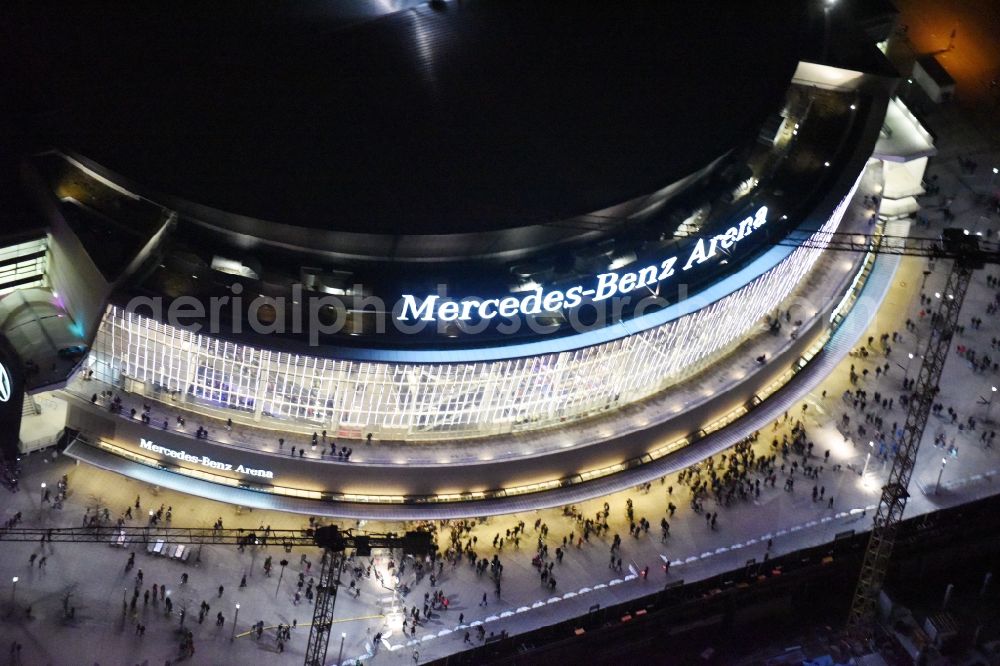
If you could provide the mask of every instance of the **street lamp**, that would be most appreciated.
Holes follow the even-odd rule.
[[[920,292],[922,295],[928,276],[932,274],[932,270],[923,270],[923,277],[920,290]]]
[[[824,18],[824,23],[823,56],[823,62],[826,62],[829,48],[830,34],[830,27],[829,12],[833,5],[836,4],[836,0],[824,0],[823,4]]]
[[[15,605],[16,591],[16,586],[19,580],[19,576],[12,576],[12,583],[11,606],[11,610],[12,612]]]
[[[44,501],[45,490],[47,486],[46,482],[41,482],[40,486],[41,488],[41,494],[40,496],[42,501]]]
[[[277,583],[276,591],[275,596],[277,597],[280,590],[280,584],[282,580],[284,570],[288,563],[288,559],[282,559],[279,563],[281,567],[281,570],[279,575],[279,579]]]
[[[338,654],[337,662],[338,666],[341,664],[344,644],[346,637],[346,633],[342,631],[340,646]]]
[[[905,390],[908,380],[909,370],[911,366],[912,361],[914,358],[914,353],[907,353],[908,360],[906,366],[904,369],[904,380],[903,384]]]
[[[946,457],[943,457],[942,460],[941,468],[940,468],[935,489],[935,494],[938,494],[940,487],[941,481],[946,465],[948,461]]]
[[[874,449],[874,442],[870,440],[869,445],[870,449],[866,456],[865,465],[864,463],[863,469],[860,475],[863,478],[867,470],[870,460],[870,458]]]
[[[240,608],[240,604],[237,602],[235,605],[235,611],[233,623],[232,625],[231,642],[233,642],[235,638],[236,625],[238,620],[238,615]]]

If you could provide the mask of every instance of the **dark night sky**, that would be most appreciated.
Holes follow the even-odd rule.
[[[233,212],[299,225],[372,232],[429,233],[516,226],[583,214],[654,190],[706,164],[753,130],[779,106],[798,56],[799,0],[737,3],[615,3],[480,1],[437,11],[425,6],[363,22],[318,13],[316,5],[278,6],[274,3],[8,3],[4,27],[18,116],[28,119],[32,142],[74,150],[151,189]]]

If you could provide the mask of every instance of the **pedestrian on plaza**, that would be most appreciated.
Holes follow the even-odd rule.
[[[241,579],[240,586],[240,588],[244,588],[248,586],[247,585],[246,575],[244,574]]]
[[[218,597],[222,598],[220,597],[223,595],[224,591],[224,586],[222,585],[220,585],[218,589]]]

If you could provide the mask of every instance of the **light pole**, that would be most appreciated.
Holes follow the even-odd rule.
[[[233,642],[235,638],[236,625],[238,620],[238,616],[240,608],[240,604],[236,602],[235,607],[235,611],[233,623],[232,625],[231,642]]]
[[[829,48],[830,35],[829,14],[831,8],[836,2],[836,0],[824,0],[823,4],[824,16],[824,29],[823,52],[823,61],[827,61],[827,55]]]
[[[283,576],[283,572],[288,563],[287,559],[282,559],[279,563],[281,567],[281,570],[279,574],[279,579],[277,583],[276,591],[275,596],[277,597],[280,590],[280,584],[282,580]]]
[[[992,170],[991,185],[990,185],[992,190],[993,189],[998,173],[1000,173],[1000,168],[996,167],[993,167]]]
[[[911,364],[914,357],[914,353],[907,353],[908,360],[905,368],[904,369],[904,389],[906,385],[908,380],[908,375]]]
[[[12,579],[11,607],[9,614],[12,613],[15,606],[16,596],[16,586],[19,580],[19,576],[13,576]]]
[[[860,475],[863,478],[867,470],[870,460],[870,458],[874,449],[874,442],[870,440],[869,443],[870,449],[866,456],[865,465],[864,463],[863,469]]]
[[[344,644],[346,637],[346,633],[342,631],[341,638],[340,646],[337,661],[337,665],[340,666],[342,659],[343,650]]]
[[[925,288],[926,281],[929,275],[933,272],[929,270],[924,270],[923,273],[923,277],[920,290],[920,293],[923,294],[924,286]]]
[[[40,501],[44,501],[45,492],[47,485],[44,481],[40,485],[41,489],[40,494]]]
[[[940,487],[941,481],[947,462],[947,458],[942,458],[942,462],[938,477],[937,482],[935,489],[935,494],[938,494]]]
[[[991,424],[990,416],[992,404],[995,395],[998,390],[997,386],[993,385],[995,386],[991,386],[991,391],[990,396],[987,407],[987,416],[986,421]]]

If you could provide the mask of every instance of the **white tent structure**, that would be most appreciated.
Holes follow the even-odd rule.
[[[915,214],[920,209],[916,197],[924,193],[922,182],[929,157],[937,153],[932,137],[903,102],[897,98],[890,100],[882,129],[872,157],[883,161],[884,186],[878,215],[884,219],[897,219]]]

